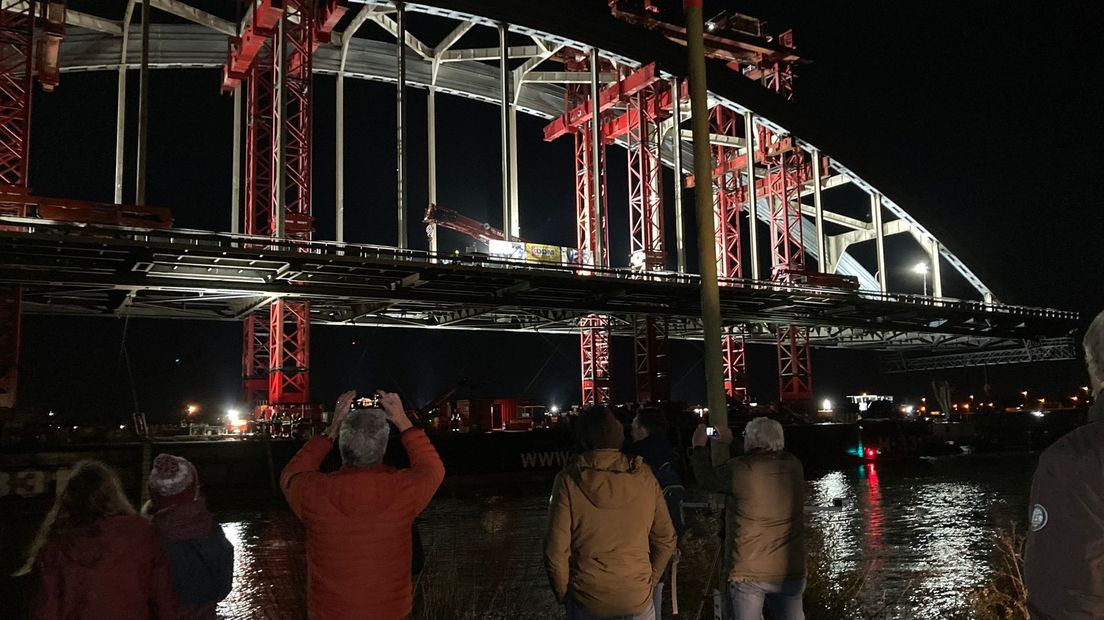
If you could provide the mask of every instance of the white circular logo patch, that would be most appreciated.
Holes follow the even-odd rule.
[[[1030,521],[1030,526],[1032,531],[1038,531],[1047,525],[1048,518],[1048,514],[1046,509],[1040,504],[1035,504],[1032,510]]]

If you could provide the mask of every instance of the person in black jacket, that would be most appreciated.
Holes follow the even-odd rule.
[[[225,598],[231,591],[233,578],[234,548],[227,539],[221,527],[207,508],[205,499],[201,493],[196,469],[187,459],[161,453],[154,460],[148,483],[150,499],[143,511],[150,517],[170,566],[179,605],[176,620],[215,620],[217,603]]]
[[[633,419],[631,426],[631,441],[622,449],[626,454],[641,456],[646,464],[650,467],[660,486],[677,537],[681,538],[684,531],[683,502],[685,491],[682,481],[674,466],[674,450],[667,436],[667,418],[661,410],[653,408],[641,408]],[[657,618],[663,617],[661,612],[664,586],[668,585],[671,593],[673,610],[677,615],[677,590],[675,583],[679,553],[677,547],[672,562],[665,571],[663,580],[656,588],[653,594],[653,601]]]
[[[1091,388],[1096,400],[1089,412],[1088,423],[1062,437],[1042,453],[1033,479],[1029,509],[1029,524],[1024,563],[1024,576],[1028,592],[1028,605],[1032,619],[1104,619],[1104,312],[1100,312],[1091,324],[1083,341]]]

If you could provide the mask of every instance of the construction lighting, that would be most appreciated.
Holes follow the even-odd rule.
[[[929,271],[928,263],[924,262],[916,264],[913,268],[913,272],[917,274],[922,274],[926,275]]]
[[[1032,413],[1031,414],[1036,417],[1044,417],[1044,412],[1040,410],[1034,410],[1030,412]]]
[[[825,397],[824,402],[820,403],[820,408],[826,411],[832,411],[832,402]]]
[[[186,413],[189,415],[193,415],[199,411],[199,406],[195,404],[188,404],[186,407]]]
[[[549,409],[550,413],[551,413],[555,414],[559,412],[559,408],[555,405],[552,405]]]
[[[1028,391],[1026,390],[1022,390],[1021,393],[1025,399],[1026,399],[1028,395]]]

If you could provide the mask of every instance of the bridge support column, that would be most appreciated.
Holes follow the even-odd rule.
[[[884,229],[881,204],[881,195],[875,191],[870,194],[870,204],[872,224],[875,232],[876,254],[877,268],[880,291],[885,294],[888,290],[885,259],[884,236]]]
[[[943,296],[942,286],[939,243],[937,239],[932,237],[929,250],[931,263],[932,285],[932,296],[937,299]]]
[[[672,156],[674,168],[674,180],[675,184],[674,199],[677,265],[678,274],[686,274],[686,265],[683,202],[684,179],[682,158],[681,109],[681,97],[679,80],[676,78],[671,80],[672,102]]]
[[[756,150],[755,139],[756,135],[754,118],[754,114],[749,111],[744,113],[744,132],[747,152],[745,180],[749,218],[748,222],[749,232],[750,258],[751,263],[750,276],[753,280],[761,280],[758,235],[758,216],[755,165],[755,159],[754,154]]]
[[[822,181],[822,156],[820,150],[813,150],[812,157],[813,192],[815,215],[815,226],[817,237],[817,259],[819,271],[823,273],[832,273],[831,262],[827,259],[826,234],[824,226],[824,213],[822,199],[823,186]]]
[[[398,248],[408,248],[405,211],[407,204],[407,157],[406,90],[407,81],[406,64],[406,26],[405,7],[403,2],[395,2],[397,11],[396,15],[397,33],[396,40],[397,74],[396,94],[397,200]]]
[[[124,172],[126,100],[126,84],[127,70],[126,65],[129,40],[129,27],[133,15],[135,0],[128,0],[122,22],[121,52],[120,63],[118,68],[115,161],[114,196],[114,204],[121,204],[123,200]]]

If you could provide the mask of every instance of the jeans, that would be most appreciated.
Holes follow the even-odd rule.
[[[775,620],[804,620],[802,596],[805,585],[805,578],[784,581],[780,583],[752,582],[727,582],[727,595],[731,620],[761,620],[765,603]]]
[[[656,620],[657,616],[654,607],[651,605],[644,611],[634,614],[625,614],[613,616],[599,616],[591,614],[576,603],[568,596],[564,602],[567,620]]]

